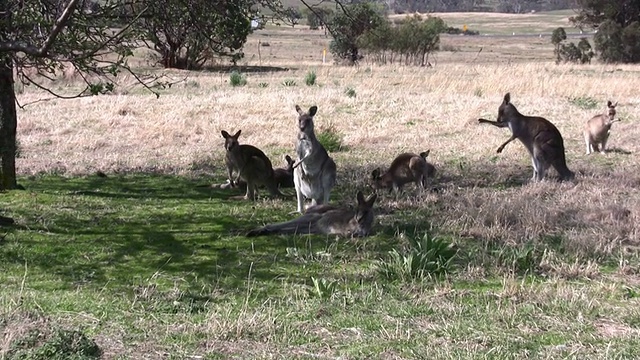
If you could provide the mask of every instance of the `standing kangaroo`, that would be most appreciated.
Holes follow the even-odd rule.
[[[318,140],[315,135],[313,118],[317,111],[317,106],[310,107],[309,112],[304,112],[297,104],[295,108],[299,115],[298,120],[298,131],[296,153],[298,158],[294,164],[294,182],[297,198],[297,212],[303,213],[303,205],[305,198],[312,200],[312,205],[326,204],[329,202],[330,192],[335,185],[336,177],[336,165],[334,161],[328,154],[326,150]]]
[[[526,148],[531,157],[533,165],[533,174],[532,181],[540,181],[543,179],[547,169],[551,166],[555,168],[563,180],[570,180],[574,178],[574,173],[568,169],[566,163],[563,139],[559,131],[551,122],[544,118],[535,116],[528,116],[522,115],[510,101],[510,93],[507,93],[498,111],[497,121],[492,121],[484,119],[478,119],[479,123],[487,123],[500,128],[507,127],[511,130],[512,136],[497,149],[498,154],[502,152],[506,145],[516,139],[519,139]]]
[[[604,154],[608,138],[610,134],[610,129],[613,123],[621,119],[615,119],[617,102],[613,105],[611,101],[607,101],[607,112],[595,116],[587,121],[584,132],[584,137],[586,145],[586,154],[590,154],[594,151],[599,151]],[[599,149],[599,144],[602,147]]]
[[[247,235],[248,237],[275,234],[331,234],[347,236],[362,237],[369,235],[373,226],[375,215],[373,210],[373,206],[377,197],[375,193],[365,199],[362,192],[358,191],[357,196],[357,205],[355,209],[350,209],[333,206],[325,204],[309,207],[303,215],[295,219],[286,222],[267,225],[263,227],[252,230]]]
[[[247,184],[246,194],[244,198],[250,200],[255,200],[255,193],[257,186],[263,185],[267,188],[271,195],[282,196],[275,181],[273,168],[270,160],[261,150],[251,145],[239,144],[238,139],[241,133],[240,129],[233,136],[222,129],[221,134],[225,138],[226,162],[229,183],[231,187],[235,186],[241,178],[245,180]],[[234,168],[238,173],[237,177],[233,179],[233,172]]]
[[[372,188],[377,189],[387,188],[391,191],[394,190],[398,191],[406,184],[410,182],[415,182],[418,188],[423,189],[426,185],[427,179],[434,176],[436,171],[434,166],[426,161],[426,157],[430,154],[430,149],[417,155],[413,153],[403,153],[397,156],[392,162],[388,170],[382,174],[379,168],[372,171],[371,177],[372,183]]]

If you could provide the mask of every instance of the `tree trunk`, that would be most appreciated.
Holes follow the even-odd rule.
[[[0,163],[0,189],[17,189],[15,160],[16,152],[16,135],[17,121],[16,102],[14,89],[13,68],[12,58],[7,54],[0,54]]]

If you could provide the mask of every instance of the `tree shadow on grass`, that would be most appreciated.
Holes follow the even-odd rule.
[[[234,71],[238,71],[242,73],[260,73],[283,72],[292,70],[296,70],[293,68],[282,67],[272,66],[244,66],[222,65],[213,66],[205,67],[204,71],[213,72],[228,73]]]

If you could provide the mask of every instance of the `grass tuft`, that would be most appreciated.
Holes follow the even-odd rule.
[[[235,70],[231,72],[230,77],[230,83],[232,87],[244,86],[247,84],[247,80],[245,76],[241,73]]]
[[[346,148],[343,144],[343,137],[341,133],[332,125],[320,128],[316,135],[318,140],[324,147],[327,151],[332,152],[336,152],[346,150]]]
[[[308,86],[314,86],[316,83],[317,76],[315,72],[316,71],[310,71],[306,74],[305,79],[305,84]]]

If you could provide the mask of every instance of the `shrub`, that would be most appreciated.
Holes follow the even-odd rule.
[[[230,82],[231,86],[235,87],[239,86],[243,86],[247,84],[247,81],[245,76],[239,72],[235,70],[231,72],[230,77]]]
[[[349,97],[352,98],[356,97],[356,90],[353,88],[350,87],[345,90],[345,94]]]
[[[337,152],[345,148],[342,143],[343,139],[342,135],[332,126],[327,126],[329,127],[322,128],[318,131],[317,136],[318,141],[322,144],[325,149],[330,152]]]
[[[376,263],[376,267],[379,274],[386,278],[407,281],[432,276],[437,276],[446,273],[450,270],[450,264],[457,252],[451,243],[443,239],[435,238],[428,233],[419,239],[413,238],[409,238],[409,249],[404,254],[395,249],[389,252],[387,260],[380,260]]]
[[[316,84],[316,80],[317,76],[315,72],[316,71],[310,71],[306,74],[305,78],[305,82],[307,86],[312,86]]]

